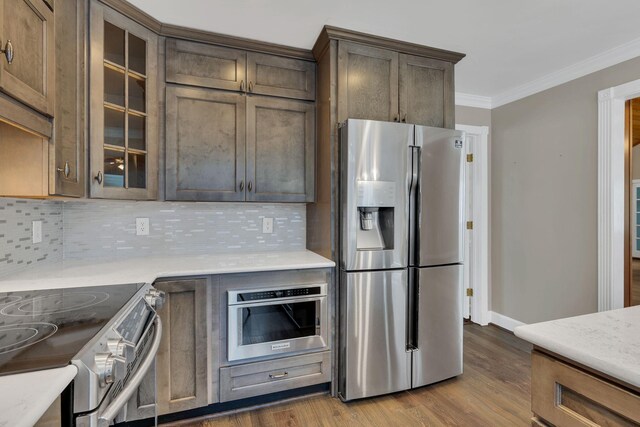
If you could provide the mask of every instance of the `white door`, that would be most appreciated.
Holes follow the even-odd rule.
[[[632,237],[632,258],[640,258],[640,180],[636,180],[632,180],[631,203],[631,211],[633,228],[631,233]]]
[[[466,132],[465,137],[466,157],[467,155],[465,173],[465,216],[466,222],[464,256],[463,291],[463,318],[470,321],[472,299],[469,293],[473,291],[473,265],[474,261],[472,256],[473,234],[472,223],[473,225],[473,188],[474,184],[473,177],[473,164],[472,158],[474,151],[476,136]]]

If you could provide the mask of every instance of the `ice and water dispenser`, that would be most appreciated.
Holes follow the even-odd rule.
[[[359,218],[359,225],[356,235],[356,246],[357,250],[378,250],[393,249],[394,245],[394,226],[395,182],[377,181],[357,181],[357,206]]]

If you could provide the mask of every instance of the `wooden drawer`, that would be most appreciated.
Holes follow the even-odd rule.
[[[312,385],[328,382],[331,380],[331,351],[289,357],[280,359],[234,366],[220,369],[220,401],[223,402],[267,394]]]
[[[171,39],[166,39],[166,81],[169,82],[195,86],[229,90],[240,91],[247,87],[247,82],[245,81],[247,56],[245,51],[193,42]]]
[[[532,410],[537,418],[533,420],[539,424],[550,423],[554,425],[571,427],[576,426],[637,426],[640,422],[640,395],[592,375],[539,352],[532,352]]]
[[[248,90],[252,93],[307,100],[315,100],[315,63],[308,61],[287,58],[271,55],[249,52],[247,56],[247,79],[249,83]]]

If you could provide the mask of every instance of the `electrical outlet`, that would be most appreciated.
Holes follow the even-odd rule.
[[[262,232],[265,234],[269,234],[273,233],[273,218],[265,218],[267,217],[263,218],[262,227]]]
[[[32,221],[32,243],[38,243],[42,242],[42,221],[38,220],[36,221]]]
[[[138,236],[149,235],[149,218],[136,218],[136,235]]]

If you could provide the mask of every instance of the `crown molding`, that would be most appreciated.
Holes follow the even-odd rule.
[[[462,106],[479,108],[488,109],[492,109],[492,101],[491,97],[470,94],[457,92],[455,94],[455,105]]]
[[[565,83],[623,62],[634,58],[640,56],[640,38],[639,38],[606,51],[542,77],[531,81],[525,84],[506,91],[491,98],[492,108],[496,108]]]

